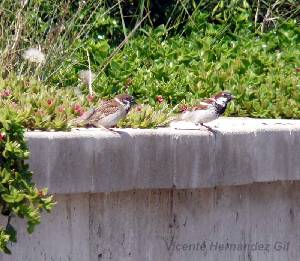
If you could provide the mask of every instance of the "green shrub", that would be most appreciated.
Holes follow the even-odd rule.
[[[12,74],[0,81],[0,91],[11,91],[11,96],[0,99],[2,105],[17,110],[23,121],[23,125],[29,129],[48,129],[63,130],[69,128],[68,122],[89,107],[96,106],[99,98],[109,98],[115,94],[127,91],[135,96],[140,104],[148,104],[166,117],[176,104],[185,103],[193,103],[202,98],[210,96],[214,93],[225,89],[233,92],[237,98],[227,111],[227,115],[273,118],[299,118],[300,112],[299,104],[300,96],[299,84],[300,48],[300,30],[298,25],[292,21],[283,23],[277,28],[266,33],[258,34],[252,30],[251,25],[241,29],[235,33],[227,31],[223,25],[211,24],[205,20],[205,15],[199,15],[198,31],[192,30],[186,37],[176,36],[165,38],[166,31],[164,27],[154,29],[148,28],[147,35],[138,36],[131,40],[127,46],[113,58],[106,69],[93,83],[93,87],[97,95],[91,103],[87,99],[87,87],[80,84],[77,71],[81,68],[74,66],[71,72],[65,71],[71,66],[61,67],[60,81],[68,86],[58,89],[50,86],[46,86],[44,82],[28,77],[21,79]],[[148,118],[147,123],[142,121],[144,110],[137,112],[137,116],[130,115],[120,126],[153,127],[162,123],[156,117]],[[159,94],[163,97],[168,109],[161,110],[157,105],[156,98]],[[94,49],[90,49],[90,53],[98,53],[97,48],[101,49],[103,45],[100,40],[97,45],[92,44]],[[97,72],[96,62],[92,59],[93,70]],[[74,93],[79,88],[83,94],[79,96]],[[64,75],[69,75],[66,81]],[[141,124],[137,123],[140,118]]]
[[[11,253],[7,246],[9,241],[13,242],[17,242],[17,232],[11,224],[9,220],[15,216],[26,219],[27,223],[27,229],[29,233],[33,232],[35,226],[40,223],[40,212],[43,210],[50,211],[54,203],[51,196],[47,196],[47,189],[38,190],[32,180],[32,174],[29,170],[28,166],[24,161],[28,159],[29,153],[27,146],[24,140],[24,129],[17,113],[6,108],[1,107],[0,112],[0,206],[1,214],[8,217],[8,221],[6,227],[0,227],[0,251],[4,251],[6,253]]]
[[[38,129],[43,130],[66,130],[70,128],[69,121],[75,117],[80,115],[85,111],[87,106],[92,106],[94,102],[82,95],[76,95],[74,90],[69,88],[59,89],[52,87],[45,86],[43,83],[36,79],[27,77],[21,78],[11,73],[6,79],[0,78],[0,107],[16,112],[21,123],[24,127],[30,130]]]
[[[169,107],[167,103],[163,102],[158,102],[155,106],[145,105],[144,104],[136,106],[131,110],[125,119],[121,121],[118,125],[118,127],[144,128],[151,128],[162,127],[166,125],[170,119],[174,116],[173,111]]]
[[[106,94],[127,89],[144,103],[155,104],[157,95],[162,95],[167,102],[172,106],[179,103],[190,103],[198,99],[211,96],[212,94],[221,90],[231,90],[237,97],[236,101],[229,107],[228,115],[279,118],[300,118],[300,102],[299,73],[296,68],[300,67],[300,28],[295,22],[291,21],[280,26],[281,27],[259,35],[247,29],[242,30],[234,34],[226,34],[222,32],[224,26],[205,23],[200,31],[191,33],[188,37],[175,36],[167,39],[156,30],[149,32],[149,36],[141,36],[134,39],[112,60],[104,76],[102,75],[95,83],[95,87],[98,92]],[[130,85],[125,84],[130,78]]]

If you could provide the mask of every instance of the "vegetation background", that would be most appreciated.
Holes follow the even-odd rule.
[[[199,99],[225,89],[234,93],[237,99],[230,107],[227,114],[237,116],[280,118],[300,118],[300,26],[300,1],[266,0],[232,0],[212,1],[168,0],[164,1],[152,0],[73,1],[63,0],[23,0],[19,1],[3,0],[0,5],[0,57],[1,67],[0,89],[2,93],[0,103],[17,111],[28,129],[67,129],[69,120],[88,108],[96,105],[100,98],[107,98],[122,92],[128,92],[134,95],[142,105],[138,106],[120,126],[143,127],[154,127],[167,119],[173,111],[174,105],[184,103],[195,103]],[[24,56],[24,51],[29,48],[37,48],[45,54],[45,62],[39,65],[31,63]],[[88,86],[78,77],[83,70],[92,70],[93,95],[88,96]]]

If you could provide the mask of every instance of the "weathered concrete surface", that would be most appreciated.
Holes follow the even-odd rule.
[[[299,260],[300,246],[300,182],[290,183],[275,182],[218,188],[185,190],[144,190],[110,193],[59,195],[55,199],[59,202],[51,215],[45,215],[42,223],[31,237],[24,232],[24,227],[20,227],[19,242],[13,248],[13,256],[0,256],[1,261],[116,261],[251,261],[292,261]]]
[[[123,129],[115,133],[98,129],[80,130],[69,132],[32,132],[27,134],[31,153],[30,165],[35,174],[36,183],[41,186],[48,186],[51,193],[71,193],[125,191],[132,189],[183,188],[205,188],[209,187],[248,184],[255,182],[295,180],[300,180],[300,120],[263,120],[227,118],[212,122],[211,126],[216,128],[217,133],[214,135],[206,130],[176,130],[168,128],[162,128],[157,130]]]
[[[217,129],[215,135],[203,130],[176,130],[167,128],[155,130],[120,130],[116,133],[95,130],[73,131],[68,133],[40,132],[27,133],[31,154],[30,165],[39,186],[48,186],[51,193],[56,193],[57,205],[52,214],[44,216],[40,225],[31,237],[26,233],[24,223],[13,219],[18,231],[18,243],[12,247],[13,256],[0,255],[0,261],[181,261],[298,261],[300,250],[300,121],[276,120],[222,119],[210,124]]]

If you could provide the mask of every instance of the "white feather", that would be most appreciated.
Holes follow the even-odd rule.
[[[218,118],[218,116],[216,113],[214,105],[207,108],[209,109],[204,110],[200,110],[190,111],[183,112],[180,118],[181,120],[188,121],[192,122],[196,124],[202,123],[206,123],[214,120]]]
[[[126,110],[122,108],[116,111],[116,112],[105,117],[100,120],[99,120],[98,124],[106,128],[109,128],[117,124],[120,119],[126,116]]]

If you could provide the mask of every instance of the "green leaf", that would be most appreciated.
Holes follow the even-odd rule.
[[[14,227],[10,224],[9,223],[6,227],[6,231],[9,236],[10,241],[14,242],[15,244],[17,241],[17,232]]]
[[[16,203],[21,202],[24,198],[24,194],[18,193],[20,194],[9,195],[11,194],[3,194],[1,195],[2,199],[8,203]]]

